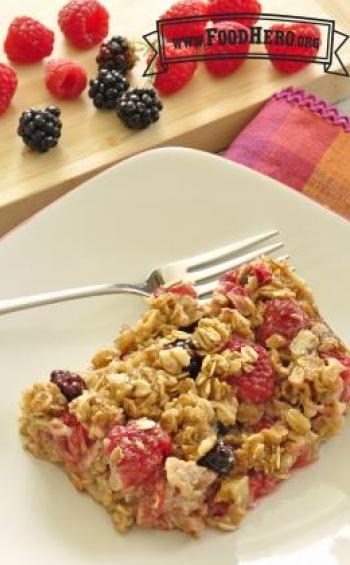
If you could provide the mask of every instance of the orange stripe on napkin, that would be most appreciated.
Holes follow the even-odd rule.
[[[319,162],[314,172],[307,182],[303,192],[307,195],[330,208],[337,213],[342,214],[348,219],[350,219],[350,134],[340,131],[337,137],[323,157]]]

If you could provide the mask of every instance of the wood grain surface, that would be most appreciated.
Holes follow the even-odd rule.
[[[61,103],[63,123],[63,135],[59,146],[47,154],[36,154],[26,149],[16,134],[19,115],[28,106],[43,106],[56,102],[45,89],[43,78],[44,63],[16,67],[19,77],[19,88],[11,108],[0,120],[0,236],[43,207],[99,171],[131,155],[152,147],[168,145],[180,145],[215,151],[222,149],[252,117],[261,105],[277,90],[291,84],[308,88],[331,102],[339,100],[350,92],[350,79],[325,74],[322,66],[314,65],[290,78],[277,73],[268,62],[248,61],[231,77],[219,81],[212,78],[201,64],[193,81],[182,91],[166,100],[162,120],[147,130],[135,133],[125,129],[112,112],[97,112],[85,93],[78,101]],[[96,74],[95,60],[96,50],[78,51],[65,42],[56,25],[57,13],[65,0],[11,0],[1,12],[0,28],[1,44],[13,16],[26,14],[39,19],[57,32],[53,57],[64,56],[80,61],[87,68],[90,78]],[[154,30],[156,18],[171,4],[173,0],[103,0],[111,15],[110,34],[121,34],[141,40],[143,34]],[[264,12],[335,18],[339,30],[350,33],[350,2],[341,0],[262,0]],[[143,85],[142,73],[146,64],[141,60],[132,74],[131,82],[135,85]],[[344,63],[350,67],[350,51],[345,49]]]

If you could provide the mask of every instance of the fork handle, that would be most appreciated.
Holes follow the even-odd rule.
[[[0,315],[8,314],[18,311],[51,304],[72,300],[96,296],[115,294],[130,294],[142,296],[150,296],[145,285],[119,284],[101,284],[71,289],[43,293],[19,298],[0,300]]]

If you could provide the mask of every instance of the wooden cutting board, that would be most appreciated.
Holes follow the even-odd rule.
[[[0,120],[0,236],[22,221],[78,184],[107,167],[131,155],[152,147],[168,145],[180,145],[214,151],[224,148],[238,131],[250,120],[260,106],[277,90],[290,85],[306,87],[333,103],[350,94],[350,78],[324,74],[323,66],[315,65],[291,78],[277,73],[268,62],[247,61],[234,76],[219,81],[212,78],[202,64],[191,84],[176,95],[165,100],[165,108],[160,122],[145,131],[134,133],[123,127],[113,113],[96,111],[85,93],[79,101],[61,103],[63,122],[63,135],[59,147],[46,154],[35,154],[26,149],[16,134],[19,115],[28,106],[43,106],[56,102],[46,90],[43,81],[43,64],[17,67],[19,78],[19,88],[11,108]],[[95,75],[95,49],[86,52],[78,51],[67,44],[57,29],[56,21],[58,9],[64,4],[64,0],[12,0],[1,15],[1,41],[12,18],[17,15],[30,15],[39,19],[57,32],[53,56],[66,56],[80,61],[87,69],[91,78]],[[143,34],[154,30],[156,18],[171,4],[173,0],[103,0],[111,15],[111,32],[141,39]],[[340,31],[350,32],[350,2],[345,0],[262,0],[264,12],[334,18]],[[131,77],[134,85],[142,85],[141,75],[146,65],[141,61]],[[350,69],[350,51],[348,47],[343,52],[343,61]]]

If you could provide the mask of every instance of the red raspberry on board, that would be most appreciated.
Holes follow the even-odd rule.
[[[107,455],[111,455],[117,448],[117,456],[110,465],[116,465],[120,480],[123,488],[129,488],[140,487],[147,488],[155,483],[160,477],[162,471],[165,458],[172,453],[172,446],[170,436],[157,424],[149,420],[143,419],[129,422],[126,426],[120,425],[114,426],[105,439],[105,450]]]
[[[290,25],[280,24],[276,24],[270,28],[273,32],[271,39],[271,43],[265,46],[269,55],[292,55],[296,58],[301,57],[308,57],[312,59],[316,57],[320,47],[321,40],[321,36],[319,28],[312,24],[295,23]],[[309,65],[313,61],[298,61],[270,59],[275,68],[283,73],[292,74],[297,72]],[[294,34],[294,45],[276,44],[278,37],[281,32]],[[304,42],[300,46],[299,42]]]
[[[197,68],[197,63],[192,61],[184,61],[184,62],[169,64],[166,73],[157,74],[154,82],[154,86],[160,94],[167,95],[173,94],[183,88],[192,78]],[[166,57],[182,57],[191,55],[194,51],[189,48],[182,47],[181,49],[177,49],[170,43],[165,46],[165,53]],[[155,63],[155,67],[158,71],[161,66],[159,57],[157,57]]]
[[[270,399],[274,391],[275,383],[275,377],[269,356],[263,347],[247,340],[238,335],[233,335],[225,348],[234,351],[240,351],[242,347],[248,346],[254,349],[258,356],[257,361],[253,364],[253,368],[251,372],[245,372],[242,370],[241,374],[237,376],[228,376],[226,379],[229,383],[237,387],[237,396],[240,401],[254,404],[265,403]]]
[[[207,34],[210,34],[210,28],[218,30],[216,34],[213,33],[211,43],[205,48],[205,53],[212,56],[219,56],[228,53],[234,55],[247,55],[249,48],[249,33],[247,36],[247,42],[238,43],[239,34],[243,32],[248,32],[247,28],[239,23],[232,21],[223,22],[215,23],[207,29]],[[205,64],[209,72],[216,77],[223,78],[233,73],[245,62],[245,58],[235,58],[233,59],[205,60]]]
[[[294,301],[288,298],[275,298],[268,301],[264,314],[263,322],[257,330],[257,339],[260,343],[265,344],[267,339],[274,334],[278,334],[283,336],[290,342],[300,331],[309,325],[309,318],[303,309]]]
[[[341,401],[350,404],[350,357],[344,354],[337,352],[333,352],[328,355],[328,358],[334,358],[338,360],[344,367],[343,371],[340,375],[343,381],[343,391],[341,397]]]
[[[8,108],[14,95],[17,88],[18,82],[16,73],[13,69],[4,64],[0,63],[0,115],[2,115]]]
[[[258,499],[266,496],[271,493],[276,489],[279,482],[276,478],[269,477],[265,474],[261,472],[256,472],[252,471],[249,477],[249,486],[251,501],[253,503]]]
[[[109,14],[105,7],[96,0],[71,0],[61,9],[58,15],[58,21],[60,29],[67,38],[72,43],[77,47],[81,49],[88,49],[100,43],[107,36],[109,27]]]
[[[87,84],[87,75],[85,69],[80,64],[66,59],[61,58],[49,61],[46,65],[45,72],[45,80],[46,86],[52,95],[61,99],[73,99],[79,96],[84,90]]]
[[[168,19],[183,18],[191,16],[206,16],[207,12],[207,4],[201,0],[181,0],[173,4],[160,18],[161,21]],[[206,25],[206,21],[204,18],[203,21],[194,21],[193,23],[175,24],[169,24],[164,27],[164,35],[169,42],[175,38],[180,38],[189,36],[202,35],[204,32]]]
[[[34,63],[40,61],[52,53],[54,41],[54,33],[49,29],[38,21],[26,16],[21,16],[14,19],[10,25],[4,44],[4,50],[8,58],[12,61],[20,63]]]
[[[260,3],[256,0],[209,0],[208,5],[208,15],[222,14],[247,13],[252,14],[252,16],[245,18],[237,18],[237,21],[242,25],[249,27],[255,23],[259,18],[261,11],[261,7]]]

